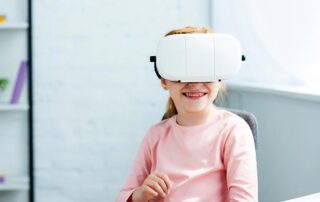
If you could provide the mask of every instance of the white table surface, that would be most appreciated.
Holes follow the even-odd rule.
[[[320,192],[318,193],[317,193],[301,197],[289,200],[283,201],[284,202],[320,202]]]

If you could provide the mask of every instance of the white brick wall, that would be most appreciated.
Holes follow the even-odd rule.
[[[113,201],[120,187],[124,182],[142,137],[149,126],[157,122],[161,117],[164,111],[167,95],[160,87],[159,82],[153,71],[153,66],[149,61],[149,56],[154,54],[158,39],[171,29],[189,25],[209,25],[210,0],[142,0],[138,1],[100,0],[70,0],[66,1],[34,0],[34,55],[35,99],[36,201],[41,202],[92,202]]]

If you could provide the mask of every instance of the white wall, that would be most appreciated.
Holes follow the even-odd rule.
[[[229,107],[246,110],[256,115],[258,122],[258,148],[257,152],[259,184],[259,202],[277,202],[319,192],[320,190],[320,172],[319,150],[320,142],[319,122],[320,106],[320,97],[315,95],[302,94],[277,90],[271,90],[269,89],[244,85],[230,85],[226,102]]]
[[[282,84],[286,84],[298,86],[304,85],[313,88],[319,89],[320,71],[319,72],[320,60],[319,56],[320,48],[320,42],[319,38],[320,30],[320,14],[319,9],[320,5],[320,1],[316,0],[299,1],[285,0],[252,1],[246,0],[231,0],[227,1],[221,0],[213,0],[213,24],[217,32],[224,32],[232,34],[240,40],[244,53],[247,59],[242,69],[236,79],[244,81],[252,81],[264,83]]]
[[[228,93],[229,107],[244,109],[252,112],[257,116],[260,128],[259,135],[258,160],[259,188],[259,201],[266,202],[280,201],[320,191],[319,178],[320,162],[318,158],[320,142],[318,125],[319,125],[320,100],[319,69],[320,61],[319,57],[320,45],[319,37],[320,31],[320,15],[318,11],[320,4],[318,0],[298,1],[284,0],[280,1],[274,0],[263,1],[233,0],[228,1],[218,0],[213,0],[212,22],[217,32],[224,32],[232,34],[239,39],[247,59],[244,63],[240,72],[233,80],[237,83]],[[248,83],[248,87],[236,86],[240,83]],[[267,88],[259,88],[263,85]]]
[[[113,201],[115,196],[127,175],[141,139],[149,126],[159,121],[164,111],[167,95],[163,92],[153,71],[153,64],[149,63],[149,56],[154,54],[158,40],[170,29],[190,25],[208,25],[210,21],[210,0],[158,0],[154,1],[144,0],[137,1],[97,0],[72,0],[64,1],[34,0],[34,23],[34,67],[35,89],[35,151],[36,200],[50,202],[92,202]]]

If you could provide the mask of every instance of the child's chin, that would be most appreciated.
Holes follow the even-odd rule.
[[[205,111],[206,110],[206,106],[195,106],[191,107],[188,107],[187,111],[191,113],[200,113]]]

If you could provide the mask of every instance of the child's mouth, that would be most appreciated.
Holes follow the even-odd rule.
[[[183,95],[190,99],[198,99],[206,95],[208,93],[202,92],[186,92],[181,94],[183,94]]]

